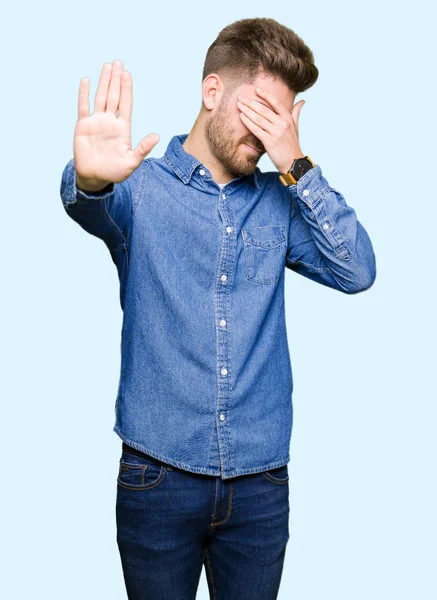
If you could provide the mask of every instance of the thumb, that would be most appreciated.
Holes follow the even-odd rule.
[[[300,114],[300,112],[306,100],[302,100],[295,105],[294,105],[292,113],[292,118],[297,128]]]
[[[141,162],[147,154],[149,154],[153,147],[158,143],[160,139],[159,135],[155,133],[151,133],[142,139],[134,150],[133,153],[135,163],[139,166]]]

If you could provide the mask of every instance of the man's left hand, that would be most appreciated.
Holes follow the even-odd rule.
[[[304,156],[299,143],[298,121],[301,109],[306,100],[301,100],[293,106],[291,113],[278,98],[266,90],[256,89],[256,94],[273,108],[268,107],[256,100],[241,96],[237,97],[237,106],[240,110],[240,117],[245,125],[261,142],[268,155],[279,172],[284,173],[289,170],[294,159]]]

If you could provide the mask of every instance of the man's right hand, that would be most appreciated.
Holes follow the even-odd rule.
[[[94,113],[90,117],[89,92],[89,78],[83,77],[80,82],[78,104],[78,119],[74,133],[74,157],[78,187],[88,191],[98,191],[110,183],[117,183],[125,180],[139,167],[145,157],[159,141],[159,135],[155,133],[148,134],[132,151],[131,136],[131,118],[133,101],[132,94],[132,79],[129,71],[123,70],[122,60],[115,60],[113,64],[107,63],[103,66],[95,98]]]

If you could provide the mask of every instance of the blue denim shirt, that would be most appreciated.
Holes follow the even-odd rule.
[[[346,294],[354,294],[370,288],[376,277],[375,257],[369,236],[344,198],[324,177],[318,164],[293,185],[283,187],[278,172],[256,172],[232,179],[220,189],[207,167],[182,147],[188,133],[172,137],[162,158],[147,158],[125,182],[110,185],[99,193],[85,193],[77,188],[74,158],[68,162],[62,175],[60,194],[66,213],[86,231],[104,241],[117,268],[123,314],[120,379],[115,404],[115,431],[125,443],[169,464],[192,472],[229,478],[276,468],[288,464],[293,415],[292,400],[292,372],[287,340],[284,291],[285,268]]]

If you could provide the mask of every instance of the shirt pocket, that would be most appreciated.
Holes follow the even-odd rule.
[[[258,283],[267,284],[273,284],[278,280],[284,268],[286,248],[286,227],[281,225],[272,225],[270,226],[259,226],[242,228],[242,234],[244,245],[244,250],[246,269],[246,275],[247,279]]]

